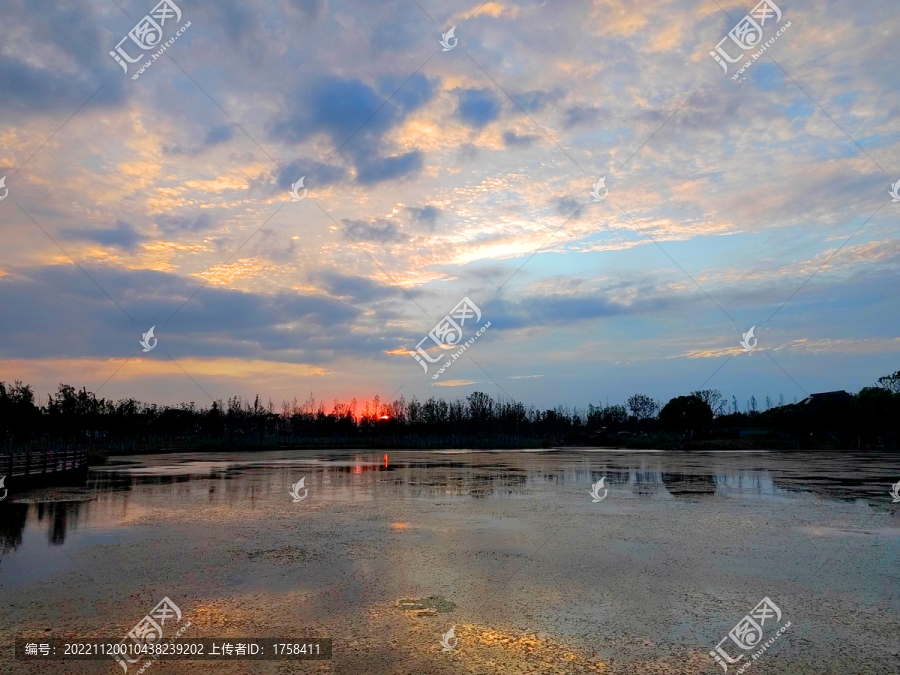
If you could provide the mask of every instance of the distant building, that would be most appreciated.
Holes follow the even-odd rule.
[[[815,393],[800,401],[798,405],[806,406],[809,409],[815,409],[824,404],[837,403],[849,403],[853,400],[853,396],[845,391],[841,390],[831,392]]]

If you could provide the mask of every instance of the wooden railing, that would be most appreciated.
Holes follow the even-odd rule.
[[[60,450],[34,451],[9,454],[0,454],[0,476],[21,477],[25,479],[36,478],[80,470],[87,467],[87,449],[66,449]]]

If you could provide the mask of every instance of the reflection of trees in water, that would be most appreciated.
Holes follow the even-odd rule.
[[[79,501],[61,501],[57,502],[41,503],[37,504],[37,516],[39,522],[43,522],[45,515],[49,518],[50,524],[48,531],[48,540],[51,545],[64,545],[68,526],[77,527],[78,515],[83,503]]]
[[[738,458],[733,465],[721,466],[721,458],[675,454],[637,456],[590,453],[561,456],[557,453],[518,455],[476,453],[441,457],[425,456],[398,451],[370,453],[352,449],[345,451],[328,450],[318,457],[323,462],[319,467],[285,466],[283,473],[266,464],[265,456],[258,464],[241,456],[233,466],[225,463],[214,469],[181,474],[153,475],[106,471],[93,473],[88,482],[94,494],[126,492],[140,487],[163,488],[154,493],[195,497],[207,492],[210,502],[246,494],[253,498],[256,491],[287,491],[291,484],[306,474],[308,487],[320,492],[324,490],[346,492],[356,499],[388,489],[398,498],[441,499],[447,497],[467,497],[478,498],[526,495],[551,489],[584,491],[603,477],[607,488],[643,499],[667,495],[688,499],[723,491],[760,494],[775,494],[768,470],[748,465]]]
[[[804,468],[793,470],[779,470],[773,472],[773,485],[776,490],[795,492],[807,492],[823,499],[848,501],[867,500],[874,507],[885,498],[890,502],[889,489],[894,480],[884,480],[883,476],[894,474],[894,469],[889,465],[883,467],[879,465],[865,466],[865,462],[875,462],[878,458],[866,457],[853,457],[853,469],[857,475],[851,477],[839,474],[849,470],[842,467],[829,471]]]
[[[760,495],[775,495],[780,492],[767,470],[748,470],[731,472],[717,471],[715,478],[718,487],[723,490]]]
[[[655,495],[659,493],[664,485],[661,471],[655,470],[649,470],[645,468],[641,468],[630,471],[627,477],[627,483],[630,485],[632,493],[636,495],[640,498],[647,498]]]
[[[94,494],[108,492],[115,492],[131,490],[135,479],[131,475],[124,472],[98,471],[89,473],[87,481],[87,488]]]
[[[716,481],[715,477],[712,473],[703,474],[663,473],[663,480],[669,492],[675,497],[697,495],[713,495],[716,491]]]
[[[44,502],[36,504],[37,520],[42,523],[45,517],[49,519],[48,540],[50,544],[58,546],[64,544],[67,531],[70,526],[77,526],[78,514],[84,502],[79,501],[63,501],[59,502]],[[0,504],[0,555],[11,553],[21,546],[30,506],[28,503],[13,503]]]
[[[398,496],[418,498],[440,498],[446,496],[466,496],[481,498],[489,496],[522,494],[551,485],[564,486],[585,486],[605,477],[606,486],[628,491],[641,499],[667,492],[676,497],[686,498],[716,494],[718,488],[726,487],[743,492],[772,492],[771,480],[766,471],[742,469],[724,470],[720,467],[708,468],[676,458],[650,462],[640,459],[633,462],[591,458],[581,458],[570,466],[559,467],[545,460],[535,459],[518,466],[496,465],[474,465],[461,462],[391,462],[390,469]],[[326,468],[333,487],[347,487],[360,481],[371,487],[385,479],[376,477],[377,473],[389,470],[375,463],[364,466]]]
[[[0,505],[0,556],[14,551],[21,545],[29,508],[29,504],[24,504],[10,502]]]
[[[491,495],[500,494],[510,495],[524,493],[529,478],[524,475],[486,475],[470,474],[461,478],[460,483],[461,494],[467,494],[474,498],[483,498]]]
[[[514,469],[496,470],[475,467],[461,463],[429,464],[422,463],[403,467],[397,471],[394,483],[398,496],[413,498],[438,499],[450,496],[466,496],[474,498],[483,498],[493,495],[504,495],[508,496],[524,492],[529,480],[528,476]]]
[[[374,462],[363,456],[354,456],[354,465],[325,466],[323,473],[328,476],[328,484],[333,489],[374,489],[379,484],[392,486],[397,497],[435,499],[451,496],[466,496],[481,498],[493,495],[512,495],[524,491],[529,479],[524,470],[513,467],[504,468],[476,466],[461,462],[404,461]]]

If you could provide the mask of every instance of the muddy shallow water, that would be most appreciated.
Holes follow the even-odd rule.
[[[121,638],[166,596],[181,609],[182,617],[164,636],[188,624],[183,638],[333,637],[332,661],[156,661],[143,670],[152,673],[723,673],[710,651],[735,659],[728,672],[788,673],[897,673],[900,669],[900,503],[891,503],[890,486],[900,480],[900,457],[845,454],[746,452],[676,453],[567,449],[551,451],[379,451],[182,454],[116,458],[90,474],[86,485],[13,494],[0,504],[0,673],[123,673],[114,660],[27,662],[11,657],[15,638]]]

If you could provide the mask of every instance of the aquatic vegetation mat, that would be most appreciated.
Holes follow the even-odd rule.
[[[417,615],[434,615],[440,613],[447,613],[453,610],[457,606],[452,602],[439,596],[429,596],[428,598],[420,599],[402,599],[398,601],[398,606],[405,611],[413,612]]]

